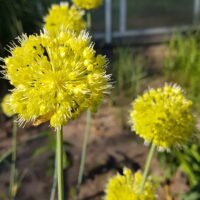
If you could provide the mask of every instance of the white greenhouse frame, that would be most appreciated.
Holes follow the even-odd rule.
[[[131,30],[127,30],[126,24],[127,20],[127,0],[119,0],[119,20],[118,31],[112,31],[112,0],[105,0],[104,8],[105,10],[105,16],[104,20],[105,26],[105,32],[103,33],[95,33],[94,36],[97,39],[104,39],[106,43],[111,43],[113,38],[133,37],[138,36],[154,35],[159,34],[167,34],[172,33],[175,31],[185,31],[192,26],[190,25],[181,26],[177,27],[167,27],[151,28]],[[193,25],[197,25],[199,21],[200,17],[200,0],[193,0]]]

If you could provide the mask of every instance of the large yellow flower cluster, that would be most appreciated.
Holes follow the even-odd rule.
[[[9,117],[13,116],[14,114],[11,103],[11,94],[6,94],[8,95],[5,95],[1,103],[1,106],[4,114]]]
[[[181,88],[175,85],[168,85],[166,84],[163,88],[151,89],[142,96],[138,97],[133,103],[133,109],[131,113],[132,129],[140,136],[149,143],[153,143],[159,147],[166,149],[173,147],[177,147],[183,144],[188,141],[191,137],[194,131],[194,118],[191,112],[192,102],[186,99]]]
[[[61,28],[64,28],[68,30],[74,31],[79,33],[82,30],[86,28],[86,25],[83,19],[84,11],[82,11],[78,9],[74,6],[72,4],[71,8],[68,4],[63,4],[59,5],[52,5],[52,6],[49,11],[49,13],[44,19],[45,23],[44,27],[48,32],[50,34],[55,36],[60,32]]]
[[[74,4],[78,7],[82,9],[87,9],[87,10],[96,8],[100,6],[102,4],[103,0],[73,0]]]
[[[63,31],[56,38],[46,34],[41,34],[40,36],[34,35],[28,37],[26,36],[20,39],[21,45],[11,49],[11,55],[4,60],[5,64],[4,68],[6,77],[15,88],[13,91],[11,101],[14,111],[19,115],[21,124],[26,121],[33,121],[35,125],[50,120],[51,126],[56,127],[63,125],[70,119],[75,118],[85,109],[95,110],[101,101],[104,94],[110,86],[108,82],[109,77],[106,73],[105,69],[107,61],[105,57],[101,55],[97,56],[89,37],[85,32],[81,32],[78,36],[74,33]]]
[[[124,175],[119,175],[119,174],[109,180],[108,184],[106,188],[106,195],[105,200],[154,200],[156,199],[155,190],[155,186],[148,179],[146,182],[144,188],[142,192],[139,192],[140,190],[142,180],[142,176],[141,172],[137,172],[133,175],[130,169],[125,168],[123,174]]]

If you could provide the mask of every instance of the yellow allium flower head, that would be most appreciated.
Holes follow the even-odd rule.
[[[11,94],[6,94],[8,95],[5,95],[1,103],[1,105],[3,112],[6,116],[10,117],[14,115],[14,112],[12,108],[11,99],[12,98]]]
[[[62,3],[64,4],[56,5],[51,5],[53,6],[49,9],[49,13],[44,19],[45,23],[44,27],[48,33],[53,35],[56,36],[61,30],[63,28],[74,31],[80,33],[80,31],[81,31],[86,28],[86,25],[83,18],[84,12],[84,11],[78,9],[74,6],[69,6],[69,4],[67,3]]]
[[[145,184],[144,188],[142,192],[139,192],[140,190],[142,179],[142,175],[140,171],[133,174],[130,169],[125,168],[122,175],[119,174],[109,180],[106,189],[106,193],[105,200],[154,200],[156,199],[155,190],[155,184],[152,184],[150,180],[148,179]]]
[[[100,6],[102,4],[103,0],[73,0],[74,3],[78,8],[87,9],[87,10],[96,8]]]
[[[142,96],[138,97],[133,103],[133,109],[131,113],[130,113],[132,125],[132,130],[133,130],[148,143],[153,143],[161,149],[169,149],[173,147],[178,147],[180,146],[189,140],[194,132],[195,122],[194,118],[191,112],[192,101],[186,99],[183,91],[179,86],[166,84],[163,88],[151,89]]]
[[[11,51],[11,56],[4,59],[5,64],[4,69],[5,76],[15,88],[12,94],[12,103],[15,111],[20,117],[20,123],[28,121],[33,121],[35,125],[37,125],[46,121],[50,120],[51,126],[56,127],[63,125],[70,119],[75,118],[85,109],[95,110],[110,87],[108,81],[110,76],[106,74],[105,68],[108,60],[102,55],[97,55],[91,43],[90,38],[87,33],[82,32],[77,36],[75,33],[63,31],[56,38],[46,34],[26,36],[20,39],[21,46],[15,46]]]

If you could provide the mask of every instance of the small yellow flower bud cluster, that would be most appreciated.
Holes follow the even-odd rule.
[[[85,9],[90,10],[88,9],[93,9],[98,7],[102,4],[103,0],[73,0],[73,2],[78,8]]]
[[[107,75],[105,70],[107,62],[106,58],[101,55],[97,55],[90,40],[90,37],[85,32],[81,32],[78,36],[74,33],[65,30],[60,32],[56,38],[48,34],[25,36],[20,40],[21,45],[11,49],[11,55],[4,60],[5,64],[4,68],[6,77],[15,88],[12,94],[12,102],[13,109],[19,116],[22,122],[31,120],[37,125],[46,121],[50,120],[51,126],[56,127],[63,125],[70,119],[74,119],[84,110],[88,108],[93,111],[97,108],[103,97],[105,92],[111,87],[108,83],[109,75]]]
[[[14,111],[12,110],[11,99],[11,94],[6,94],[8,95],[5,95],[1,103],[1,105],[3,112],[6,116],[10,117],[14,115]]]
[[[59,33],[61,29],[65,29],[73,31],[79,33],[84,29],[86,28],[86,25],[83,19],[84,11],[77,9],[74,5],[70,6],[66,3],[65,4],[57,5],[51,5],[53,6],[49,9],[49,13],[44,19],[45,23],[44,27],[47,32],[52,35],[55,36]]]
[[[191,113],[192,101],[186,99],[181,88],[175,85],[168,85],[166,84],[163,88],[151,89],[142,96],[138,97],[133,103],[133,109],[131,113],[132,129],[148,143],[153,143],[160,148],[167,149],[174,147],[178,147],[187,142],[191,137],[194,132],[194,127],[195,121],[193,116]]]
[[[139,192],[140,190],[142,179],[142,175],[140,171],[133,174],[130,169],[125,168],[122,175],[119,174],[109,180],[107,185],[106,188],[106,195],[105,200],[154,200],[156,199],[155,190],[155,184],[152,184],[150,180],[147,180],[145,184],[143,192]]]

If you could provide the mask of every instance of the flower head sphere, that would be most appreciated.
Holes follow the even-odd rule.
[[[141,185],[142,180],[142,176],[141,172],[136,172],[134,175],[129,169],[125,168],[122,175],[119,174],[109,180],[109,181],[106,188],[106,195],[105,200],[154,200],[156,199],[155,190],[155,186],[148,179],[146,182],[143,190],[141,193],[139,192]]]
[[[90,10],[91,9],[97,8],[98,7],[102,4],[103,0],[73,0],[74,3],[78,8]]]
[[[105,68],[107,61],[105,57],[101,55],[96,55],[95,51],[88,35],[83,31],[78,37],[76,34],[69,32],[61,32],[56,38],[45,34],[38,35],[25,36],[20,40],[21,44],[20,46],[15,46],[11,51],[11,56],[5,58],[4,72],[6,77],[14,87],[12,95],[12,103],[14,110],[20,117],[20,123],[28,121],[33,121],[35,125],[37,125],[46,121],[50,120],[51,126],[56,127],[63,125],[70,119],[76,118],[82,111],[88,108],[91,110],[95,110],[110,87],[108,81],[110,76],[106,74]]]
[[[74,6],[72,4],[71,8],[66,2],[65,4],[57,5],[51,5],[53,6],[49,9],[49,13],[44,19],[45,23],[44,27],[47,32],[52,35],[55,36],[60,32],[62,28],[63,28],[74,31],[78,33],[87,27],[83,19],[84,11],[82,11],[78,9]]]
[[[14,112],[12,108],[11,102],[11,98],[12,98],[11,94],[6,94],[3,99],[1,103],[1,105],[3,112],[6,116],[10,117],[14,115]]]
[[[153,143],[161,149],[169,149],[173,147],[179,147],[190,139],[194,131],[194,118],[191,113],[192,101],[186,99],[184,95],[183,90],[179,87],[175,85],[170,85],[166,84],[163,88],[151,89],[142,96],[138,97],[133,103],[133,109],[130,115],[131,115],[132,129],[141,137],[148,143]]]

